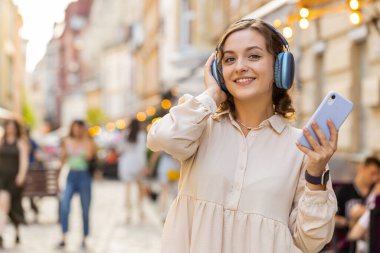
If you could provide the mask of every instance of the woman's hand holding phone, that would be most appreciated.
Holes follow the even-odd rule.
[[[324,172],[328,162],[337,149],[338,134],[338,130],[341,126],[352,110],[353,106],[352,102],[341,95],[337,92],[331,90],[325,97],[317,109],[306,124],[303,130],[303,134],[298,137],[297,146],[301,151],[307,155],[309,159],[306,165],[306,168],[309,175],[316,177],[320,177]]]
[[[314,138],[306,126],[303,130],[303,133],[307,140],[311,144],[312,149],[303,146],[297,142],[296,144],[299,149],[309,158],[306,167],[307,170],[310,175],[317,177],[321,176],[326,168],[328,162],[335,152],[337,148],[338,136],[338,130],[330,119],[328,119],[327,124],[329,128],[330,134],[330,139],[328,140],[322,130],[315,121],[311,125],[311,126],[317,137],[319,141]]]
[[[214,77],[212,76],[211,69],[212,62],[214,61],[216,54],[214,51],[208,59],[204,67],[204,82],[206,87],[206,91],[214,100],[217,105],[218,105],[223,102],[226,101],[227,97],[226,93],[221,90]]]

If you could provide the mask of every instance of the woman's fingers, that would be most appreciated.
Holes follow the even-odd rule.
[[[211,70],[211,67],[212,63],[214,60],[216,56],[216,52],[214,51],[209,57],[207,61],[206,62],[205,67],[209,66],[207,67],[210,67],[207,69]]]
[[[337,147],[338,137],[338,130],[335,126],[333,122],[329,119],[327,121],[328,128],[329,126],[330,134],[330,142],[334,151],[336,151]]]
[[[319,152],[320,152],[321,148],[321,147],[318,142],[312,135],[308,128],[305,127],[303,130],[303,134],[304,132],[305,137],[314,151]]]
[[[213,52],[208,59],[205,64],[204,69],[204,74],[205,80],[206,80],[211,77],[213,78],[212,76],[211,67],[214,60],[216,56],[216,52]],[[206,85],[208,85],[208,82],[206,82]],[[216,84],[216,81],[215,82]]]
[[[311,125],[313,130],[318,138],[322,146],[326,147],[329,146],[329,142],[326,137],[322,130],[319,126],[314,120]]]

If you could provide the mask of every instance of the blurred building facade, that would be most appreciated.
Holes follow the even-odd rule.
[[[22,109],[22,97],[23,87],[25,80],[25,42],[19,36],[22,25],[22,19],[18,12],[18,10],[11,0],[0,1],[0,116],[4,117],[15,116],[20,117]]]
[[[160,107],[162,95],[174,87],[181,93],[199,94],[204,88],[203,81],[203,67],[206,60],[215,47],[218,39],[228,25],[238,19],[250,17],[260,18],[275,25],[282,32],[285,27],[289,26],[294,34],[288,36],[291,51],[295,55],[297,67],[295,84],[292,92],[298,119],[295,125],[300,127],[304,125],[329,90],[336,90],[353,101],[355,105],[354,110],[340,131],[339,154],[345,157],[362,157],[367,154],[380,152],[380,132],[376,130],[380,122],[380,43],[379,1],[359,1],[362,20],[358,25],[352,24],[349,19],[351,12],[348,5],[349,1],[303,0],[299,1],[287,0],[268,1],[228,0],[219,1],[185,0],[178,1],[174,0],[108,1],[95,0],[89,1],[80,0],[68,6],[68,14],[72,5],[82,3],[86,6],[86,14],[82,20],[79,33],[73,25],[76,15],[66,15],[65,30],[57,45],[60,62],[57,67],[59,85],[57,92],[57,116],[62,124],[67,124],[68,118],[79,113],[85,115],[91,109],[100,114],[104,114],[104,123],[111,122],[135,116],[137,112],[144,113],[149,106]],[[301,18],[299,12],[301,8],[307,8],[310,12],[307,29],[301,29],[298,24]],[[53,64],[45,64],[50,68]]]
[[[60,63],[60,42],[58,38],[62,32],[62,26],[56,24],[54,30],[54,37],[49,42],[46,49],[46,53],[44,57],[37,65],[34,72],[31,84],[27,86],[28,93],[33,95],[29,97],[34,108],[39,108],[34,111],[36,119],[36,129],[40,129],[40,132],[47,132],[56,129],[60,125],[57,115],[60,115],[60,102],[63,95],[59,85]]]
[[[84,89],[85,71],[85,65],[81,57],[81,51],[84,47],[82,40],[83,33],[87,26],[92,4],[92,0],[81,0],[70,3],[65,12],[65,16],[64,29],[62,34],[59,38],[60,42],[59,58],[60,62],[59,75],[59,84],[60,96],[58,104],[58,117],[61,124],[65,125],[70,124],[72,119],[85,118],[86,114],[86,94]]]

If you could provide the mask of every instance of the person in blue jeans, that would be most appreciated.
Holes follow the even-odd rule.
[[[70,129],[69,136],[62,141],[62,149],[61,164],[67,164],[69,168],[69,172],[67,177],[66,184],[60,204],[60,221],[62,232],[62,239],[58,245],[59,249],[66,246],[66,237],[69,227],[68,223],[69,219],[71,199],[75,193],[79,193],[82,208],[83,228],[82,248],[86,248],[86,240],[89,234],[89,213],[91,198],[91,176],[89,170],[89,161],[95,156],[95,146],[93,142],[89,137],[87,131],[84,121],[80,120],[76,120],[72,122]]]

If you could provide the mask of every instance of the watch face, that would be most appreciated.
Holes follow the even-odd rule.
[[[327,170],[323,173],[322,178],[322,184],[325,185],[326,185],[329,179],[329,170]]]

